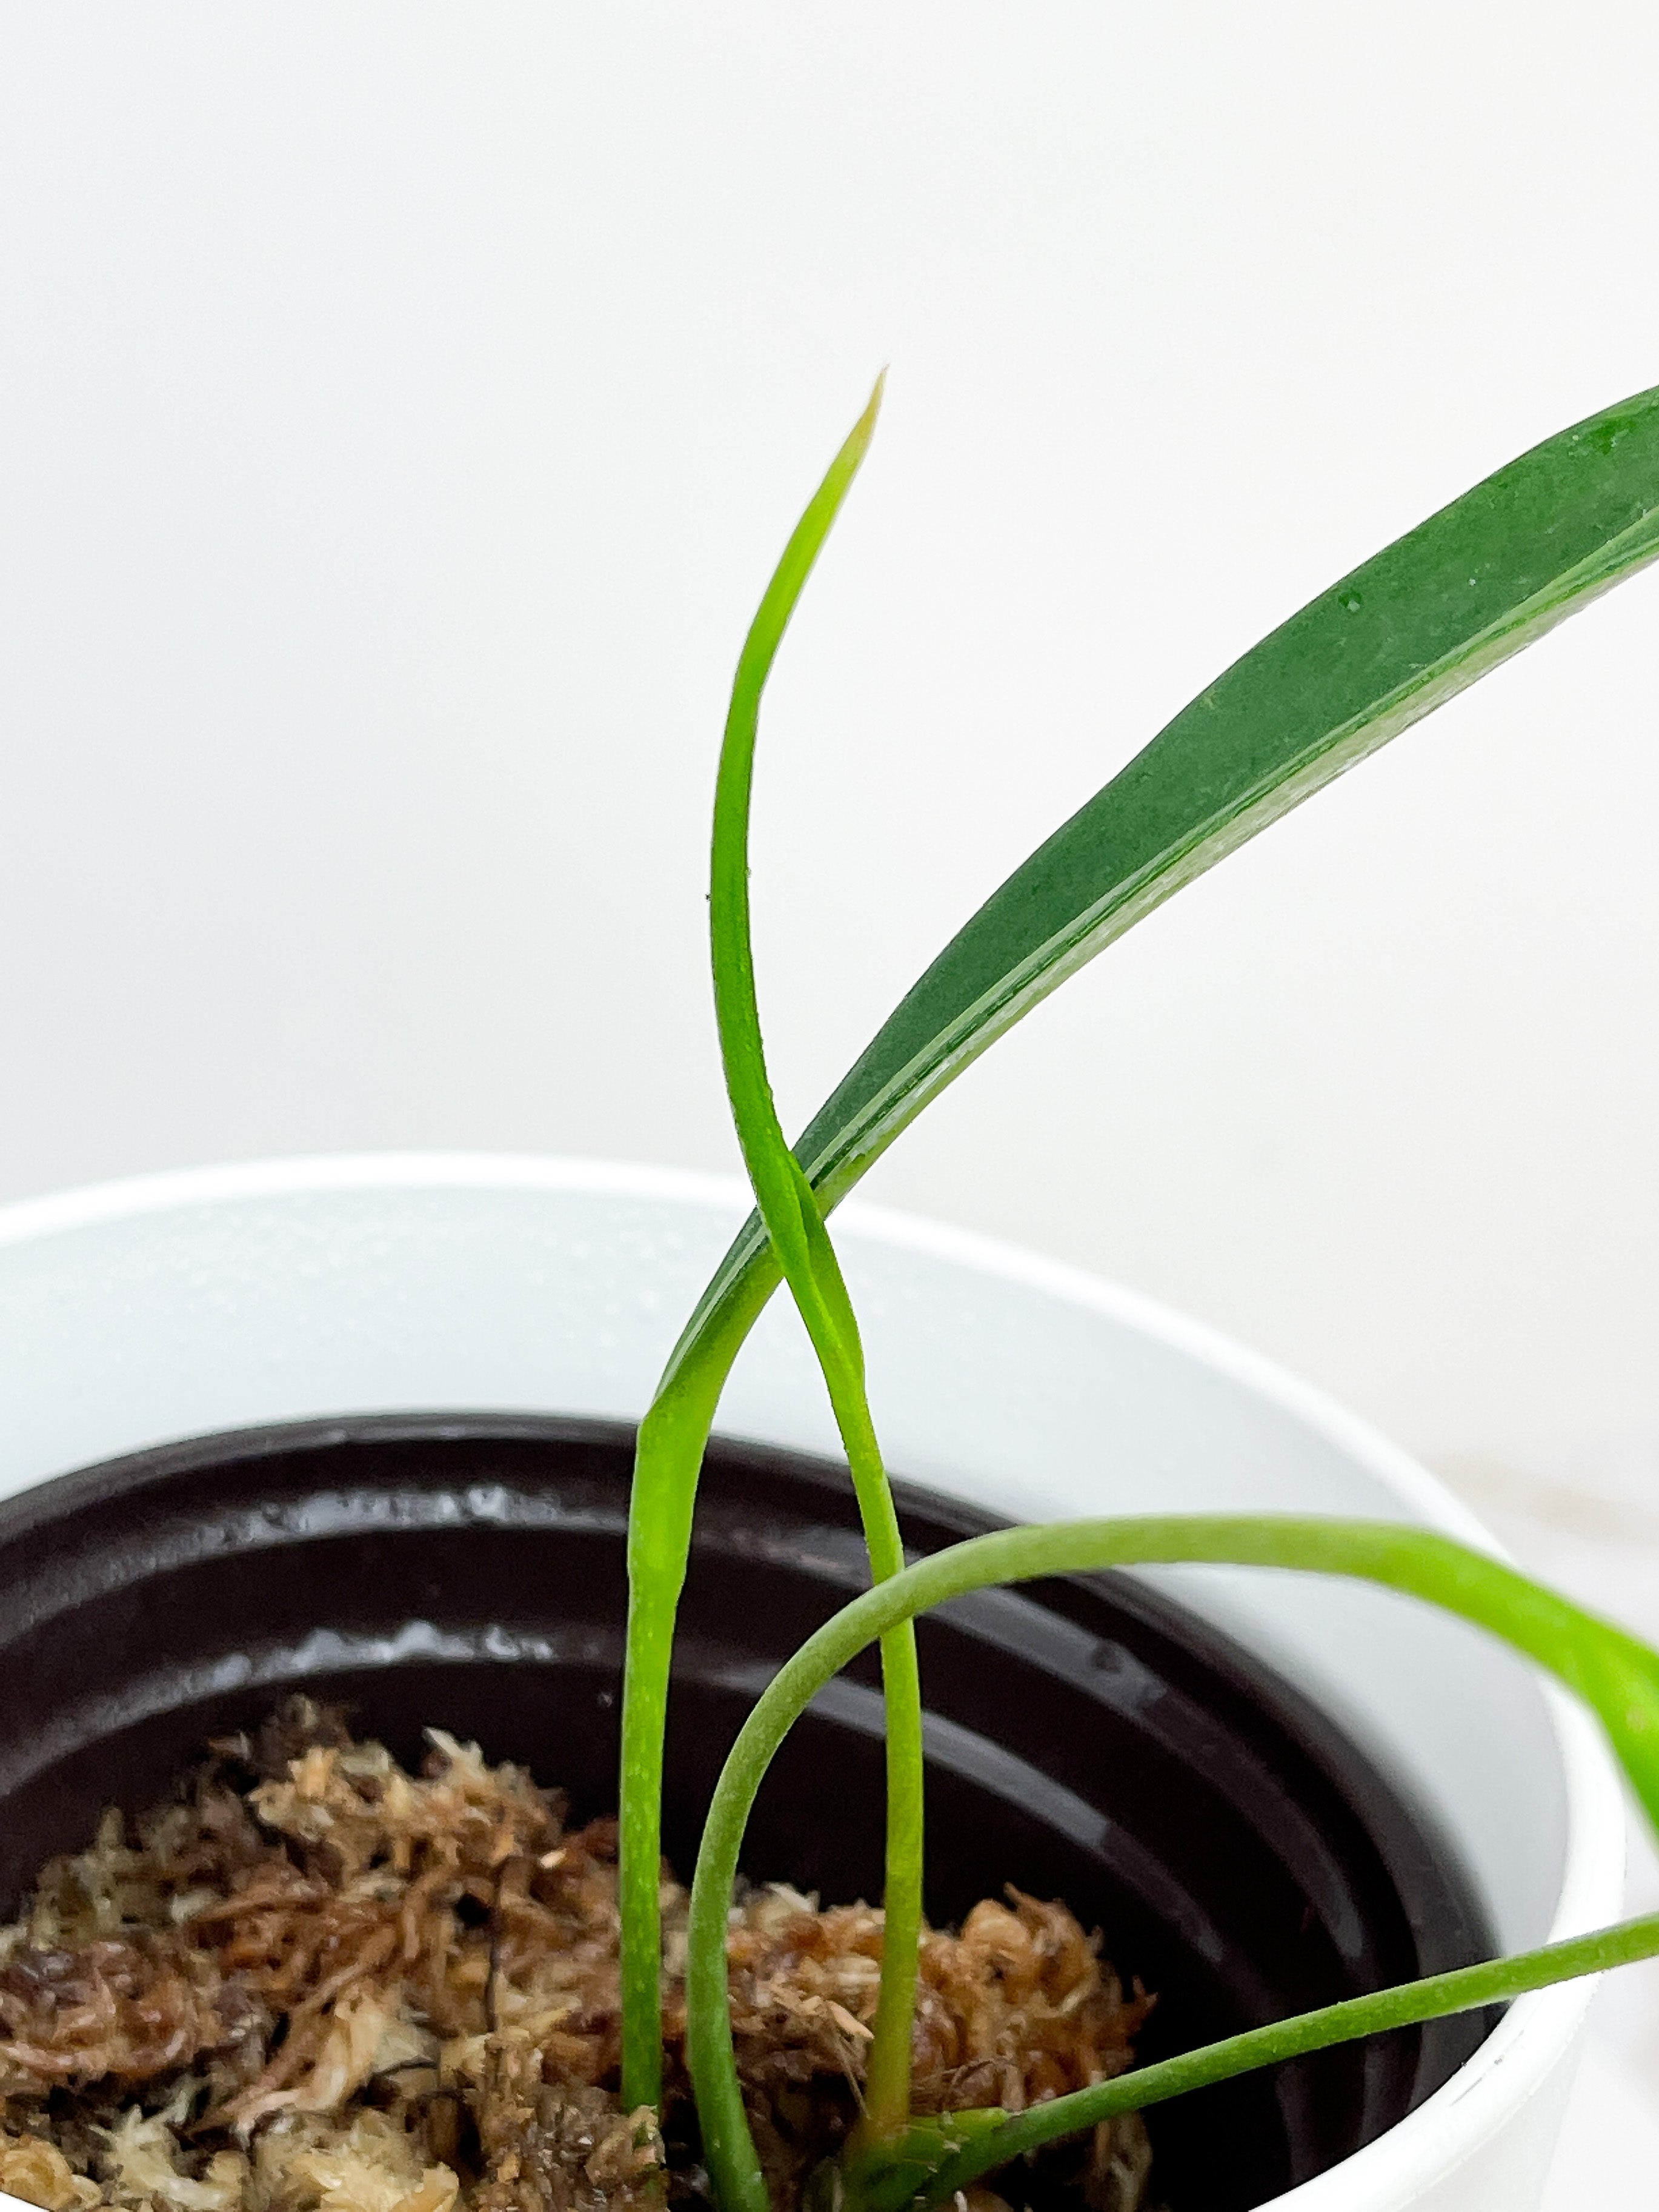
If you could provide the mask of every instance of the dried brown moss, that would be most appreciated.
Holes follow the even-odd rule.
[[[111,1813],[88,1850],[47,1867],[27,1914],[0,1936],[0,2189],[55,2212],[104,2205],[130,2212],[630,2212],[696,2190],[695,2148],[683,2069],[685,1893],[665,1873],[666,2136],[617,2103],[620,2019],[615,1824],[568,1829],[562,1798],[435,1730],[423,1772],[406,1773],[378,1743],[353,1741],[337,1717],[296,1701],[253,1737],[221,1745],[173,1802],[127,1828]],[[959,1933],[925,1936],[915,2049],[917,2110],[997,2103],[1012,2111],[1122,2071],[1149,2000],[1127,1995],[1066,1908],[1011,1895],[975,1907]],[[878,1990],[883,1916],[864,1905],[829,1909],[780,1886],[749,1893],[733,1912],[729,1948],[738,2063],[775,2203],[792,2212],[810,2166],[838,2143],[855,2114]],[[1097,2212],[1134,2212],[1146,2177],[1146,2138],[1133,2119],[1103,2130],[1077,2157],[1075,2177]]]

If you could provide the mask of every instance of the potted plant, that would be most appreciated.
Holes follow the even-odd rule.
[[[621,1973],[606,2044],[586,2009],[589,2080],[550,2118],[551,2045],[513,2039],[492,2009],[476,2038],[485,2111],[531,2115],[502,2157],[481,2119],[490,2204],[648,2200],[670,2186],[711,2192],[726,2212],[763,2212],[775,2195],[750,2127],[797,2124],[828,2154],[788,2180],[823,2204],[901,2209],[981,2188],[987,2173],[1041,2191],[1056,2176],[1032,2154],[1082,2137],[1097,2164],[1084,2177],[1099,2203],[1138,2201],[1146,2172],[1129,2116],[1164,2098],[1234,2099],[1210,2166],[1159,2157],[1210,2203],[1254,2203],[1289,2182],[1334,2207],[1515,2202],[1540,2163],[1579,2000],[1526,1994],[1659,1948],[1659,1923],[1581,1932],[1607,1911],[1615,1798],[1582,1717],[1555,1715],[1494,1650],[1435,1614],[1412,1620],[1349,1595],[1339,1629],[1279,1593],[1254,1601],[1279,1656],[1360,1720],[1358,1751],[1292,1689],[1100,1568],[1204,1563],[1307,1570],[1406,1592],[1553,1669],[1596,1714],[1644,1804],[1655,1804],[1659,1660],[1473,1544],[1473,1532],[1373,1445],[1258,1377],[1235,1397],[1271,1409],[1280,1467],[1323,1455],[1313,1499],[1335,1510],[1274,1515],[1164,1511],[981,1528],[955,1502],[915,1499],[907,1528],[875,1433],[852,1298],[823,1218],[864,1169],[949,1079],[1065,974],[1232,846],[1659,548],[1659,393],[1607,410],[1499,472],[1294,617],[1191,706],[961,932],[880,1033],[793,1152],[773,1113],[754,999],[746,897],[748,789],[762,688],[798,595],[864,455],[878,392],[791,539],[744,647],[721,757],[711,888],[717,1009],[734,1115],[759,1213],[715,1270],[632,1439],[570,1418],[637,1410],[602,1376],[609,1353],[641,1340],[638,1314],[566,1316],[594,1367],[550,1400],[546,1376],[516,1401],[471,1347],[410,1386],[410,1342],[474,1304],[500,1322],[501,1264],[536,1175],[393,1164],[160,1184],[54,1209],[13,1209],[0,1289],[19,1309],[20,1401],[35,1396],[50,1431],[0,1528],[9,1705],[0,1767],[13,1888],[105,1797],[136,1806],[211,1729],[265,1778],[243,1793],[285,1843],[265,1837],[227,1891],[143,1891],[161,1915],[132,1939],[185,1979],[220,1972],[189,1929],[246,1904],[246,1882],[427,1879],[373,1853],[359,1868],[325,1837],[328,1789],[401,1805],[416,1785],[319,1737],[290,1778],[263,1770],[237,1724],[293,1684],[358,1692],[380,1729],[405,1737],[483,1696],[497,1756],[520,1727],[562,1744],[578,1789],[603,1790],[622,1686],[617,1913],[603,1970]],[[1177,2042],[1131,2066],[1140,2001],[1115,1984],[1112,2051],[1070,2053],[1073,2076],[1038,2075],[1011,2047],[1000,2073],[947,2067],[922,2094],[911,2081],[918,1960],[924,1977],[946,1955],[921,1945],[924,1741],[913,1622],[942,1599],[975,1599],[927,1631],[945,1678],[934,1793],[945,1788],[959,1824],[1003,1845],[954,1908],[1007,1878],[1006,1856],[1107,1869],[1128,1921],[1169,1908],[1170,2002]],[[729,1961],[772,1926],[746,1905],[733,1931],[733,1879],[756,1793],[812,1705],[814,1741],[768,1814],[773,1879],[876,1885],[842,1801],[869,1792],[874,1680],[830,1684],[879,1637],[885,1698],[886,1933],[861,1927],[863,2009],[824,1997],[847,2092],[823,2142],[775,2087],[753,1984],[741,2079],[732,2043]],[[1,1993],[30,2144],[88,2125],[62,2099],[108,2059],[88,1947],[125,1928],[130,1844],[54,1875],[33,1926],[10,1937]],[[817,1467],[708,1450],[732,1363],[772,1289],[785,1279],[823,1376],[874,1585],[840,1605],[860,1578],[846,1486]],[[306,2036],[307,2080],[365,2014],[362,1988],[313,1984],[244,2039],[268,2067],[237,2092],[173,2079],[186,2062],[164,2037],[147,2079],[184,2101],[105,2129],[203,2125],[244,2135],[290,2110]],[[482,1960],[481,2005],[541,1869],[556,1891],[569,1844],[434,1871],[457,1957]],[[216,2212],[265,2187],[247,2154],[170,2136],[145,2169],[160,2201]],[[1195,1381],[1212,1395],[1227,1363],[1191,1346],[1147,1396],[1141,1419],[1188,1426]],[[1469,1877],[1510,1804],[1524,1804],[1534,1894],[1486,1873],[1484,1899]],[[700,1826],[696,1881],[668,1953],[663,2011],[662,1805],[682,1863]],[[1450,1702],[1504,1753],[1471,1788],[1435,1735]],[[690,1635],[674,1637],[707,1457],[715,1489]],[[1099,1779],[1079,1745],[1115,1729],[1132,1794],[1090,1798]],[[371,2040],[361,2085],[412,2068],[453,2098],[433,2047],[390,2062]],[[380,1422],[247,1433],[283,1413],[394,1410]],[[690,1705],[688,1752],[665,1766],[670,1666]],[[1220,1503],[1274,1502],[1255,1471],[1213,1476]],[[662,2100],[665,2020],[696,2111]],[[459,2185],[441,2160],[372,2212]],[[631,1455],[625,1656],[619,1455]],[[307,2167],[314,2202],[354,2202],[338,2169]],[[162,1448],[40,1485],[114,1443]],[[1251,1424],[1228,1417],[1211,1430],[1210,1457],[1231,1458]],[[233,1386],[216,1401],[215,1326],[236,1344]],[[1007,1992],[1015,1968],[983,1949],[977,1989]],[[1006,1942],[1060,1943],[1036,1904]],[[200,1296],[202,1329],[181,1346],[176,1288]],[[190,2050],[218,2063],[233,2046],[223,2014]],[[464,1827],[454,1751],[433,1784]],[[408,1273],[387,1273],[386,1219],[395,1216]],[[1077,1480],[1025,1479],[1076,1509]],[[1225,1838],[1207,1876],[1183,1852]],[[100,1284],[121,1325],[94,1327]],[[736,1424],[776,1446],[776,1418]]]

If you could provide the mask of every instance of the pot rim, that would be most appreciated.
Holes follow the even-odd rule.
[[[511,1189],[602,1195],[670,1204],[746,1207],[749,1192],[738,1178],[675,1168],[514,1152],[416,1151],[278,1158],[155,1173],[87,1186],[0,1207],[0,1250],[123,1219],[306,1194],[378,1190]],[[1501,1556],[1501,1549],[1470,1510],[1405,1451],[1318,1389],[1218,1331],[1078,1267],[966,1231],[854,1199],[836,1214],[842,1233],[1024,1286],[1101,1315],[1208,1368],[1269,1402],[1361,1465],[1423,1522]],[[1559,2067],[1579,2032],[1597,1984],[1590,1978],[1520,1998],[1465,2066],[1413,2113],[1336,2166],[1273,2200],[1273,2212],[1404,2212],[1431,2185],[1443,2183],[1510,2123]],[[1542,1683],[1560,1765],[1566,1820],[1564,1869],[1550,1935],[1556,1939],[1604,1923],[1620,1910],[1626,1860],[1623,1796],[1616,1768],[1591,1718],[1552,1682]],[[28,2209],[0,2193],[0,2208]]]

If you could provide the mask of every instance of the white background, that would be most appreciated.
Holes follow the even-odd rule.
[[[730,1163],[702,962],[705,820],[724,690],[747,615],[790,521],[884,361],[893,374],[879,443],[784,657],[764,737],[757,859],[763,989],[781,1097],[800,1120],[937,945],[1008,869],[1238,650],[1336,574],[1530,441],[1659,376],[1657,22],[1643,7],[611,6],[8,6],[0,15],[0,688],[9,733],[0,762],[0,1189],[17,1194],[147,1166],[319,1148],[454,1143]],[[1082,1261],[1200,1313],[1323,1382],[1421,1449],[1547,1459],[1659,1431],[1656,623],[1659,576],[1647,576],[1498,674],[1144,926],[971,1074],[878,1171],[872,1193]]]
[[[0,5],[0,1196],[197,1159],[386,1146],[502,1146],[730,1165],[702,962],[705,818],[726,683],[750,609],[795,513],[884,362],[893,373],[879,442],[784,654],[764,732],[756,854],[763,991],[781,1097],[798,1123],[939,944],[1013,864],[1255,636],[1380,544],[1534,440],[1659,377],[1659,16],[1644,5],[868,5],[169,4],[125,9]],[[1659,1529],[1659,574],[1636,581],[1452,705],[1146,924],[968,1076],[876,1172],[871,1193],[1086,1263],[1199,1314],[1322,1382],[1545,1536],[1588,1490],[1612,1561]]]

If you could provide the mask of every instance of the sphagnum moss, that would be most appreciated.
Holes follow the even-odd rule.
[[[21,1920],[0,1931],[0,2189],[52,2212],[650,2212],[666,2185],[685,2212],[702,2203],[686,2075],[682,1971],[670,1966],[662,2024],[668,2093],[661,2118],[618,2103],[619,1996],[615,1821],[572,1824],[561,1796],[435,1729],[420,1771],[406,1771],[380,1743],[352,1740],[339,1714],[298,1697],[250,1734],[220,1741],[165,1802],[131,1821],[112,1810],[84,1850],[47,1865]],[[924,1930],[916,1948],[924,1990],[913,2095],[923,2111],[949,2106],[964,2091],[1020,2108],[1123,2072],[1150,2001],[1125,1990],[1065,1906],[1018,1896],[979,1904],[958,1932]],[[750,1888],[723,1931],[738,2075],[760,2141],[769,2200],[793,2212],[811,2173],[842,2143],[856,2120],[884,1937],[878,1908],[830,1906],[775,1885]],[[1081,2169],[1091,2212],[1134,2212],[1149,2156],[1139,2124],[1126,2118],[1103,2130]],[[684,1958],[687,1896],[670,1877],[663,1891],[671,1960]]]

